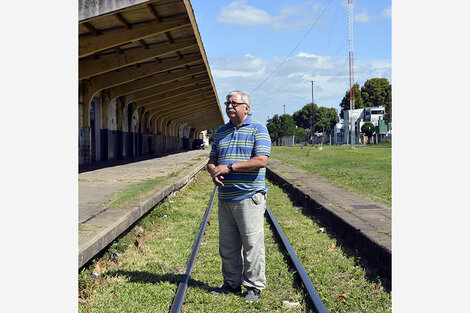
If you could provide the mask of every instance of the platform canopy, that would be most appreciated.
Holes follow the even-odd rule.
[[[120,98],[127,105],[132,104],[135,109],[143,108],[144,113],[148,113],[154,117],[182,125],[190,125],[195,129],[202,130],[212,128],[223,124],[224,120],[207,59],[191,5],[189,0],[154,0],[150,1],[134,0],[79,0],[79,83],[84,93],[85,108],[94,96],[104,91],[112,98]]]

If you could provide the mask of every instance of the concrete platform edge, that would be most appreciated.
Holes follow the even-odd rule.
[[[319,218],[338,235],[348,243],[348,245],[358,250],[361,256],[362,256],[388,278],[391,279],[391,251],[387,248],[374,240],[360,229],[356,228],[340,216],[334,212],[334,210],[327,205],[322,204],[289,182],[289,179],[276,172],[268,166],[266,172],[267,178],[275,182],[298,199],[301,203],[307,207],[312,214]]]
[[[200,160],[194,168],[193,170],[159,192],[143,200],[129,211],[127,214],[101,232],[91,240],[79,247],[78,264],[80,268],[88,262],[98,254],[117,238],[151,209],[170,194],[181,189],[189,183],[197,174],[203,170],[207,163],[207,160]]]

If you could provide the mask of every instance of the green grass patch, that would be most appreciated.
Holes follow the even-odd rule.
[[[310,172],[326,178],[330,180],[338,186],[348,189],[372,200],[391,206],[391,143],[385,143],[378,145],[356,146],[355,150],[347,146],[323,146],[323,150],[313,147],[284,147],[272,146],[271,157],[281,161],[298,167]]]
[[[337,238],[319,220],[314,217],[304,207],[294,205],[288,195],[278,186],[269,186],[268,204],[291,244],[322,300],[329,312],[391,312],[391,294],[383,287],[390,282],[384,280],[373,270],[364,263],[358,254],[342,244],[341,240]],[[319,230],[326,228],[325,233]]]
[[[135,184],[130,185],[123,189],[119,191],[115,194],[116,199],[109,203],[109,206],[120,207],[124,206],[139,199],[141,199],[148,195],[157,191],[168,182],[171,178],[176,177],[181,173],[181,171],[177,171],[169,174],[165,177],[159,177],[152,179],[147,179]]]
[[[159,177],[152,179],[148,179],[138,183],[130,185],[119,191],[115,193],[116,199],[109,203],[109,206],[120,207],[135,201],[144,197],[151,193],[156,191],[161,187],[169,180],[165,177]]]
[[[213,188],[210,176],[204,171],[175,197],[170,197],[158,205],[142,219],[134,229],[112,244],[108,251],[88,268],[81,270],[78,277],[80,298],[79,312],[168,312],[183,273]],[[340,312],[390,312],[390,295],[385,292],[378,279],[369,280],[358,257],[345,252],[339,241],[327,233],[318,233],[320,225],[300,209],[296,209],[286,194],[278,186],[270,186],[268,202],[279,221],[329,311]],[[267,288],[262,292],[260,302],[252,304],[244,303],[242,295],[224,295],[217,297],[208,294],[212,289],[222,285],[221,262],[218,252],[218,224],[216,199],[205,231],[182,308],[182,312],[303,312],[307,311],[302,291],[295,286],[295,274],[288,266],[285,251],[281,251],[269,223],[265,222],[266,266]],[[297,308],[285,309],[282,305],[283,300],[301,303]],[[98,278],[92,280],[91,275],[95,268],[102,271]],[[337,247],[328,252],[328,246],[335,243]],[[113,252],[118,254],[117,260],[112,261]],[[340,297],[343,292],[347,298]]]

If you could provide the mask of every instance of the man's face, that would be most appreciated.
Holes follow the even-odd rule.
[[[243,121],[249,110],[246,106],[241,104],[235,107],[234,108],[232,104],[230,104],[226,106],[226,113],[229,118],[232,122],[235,121]],[[233,101],[239,103],[243,102],[243,101],[240,94],[233,94],[229,97],[228,102]]]

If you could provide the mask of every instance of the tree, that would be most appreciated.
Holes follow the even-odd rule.
[[[267,120],[267,124],[266,126],[270,135],[272,141],[276,141],[281,137],[280,133],[280,129],[281,123],[278,115],[276,113],[273,117]]]
[[[279,115],[275,114],[272,118],[267,120],[267,124],[266,126],[269,132],[272,141],[276,141],[284,136],[291,136],[295,135],[295,123],[291,115],[287,114]]]
[[[308,140],[308,138],[310,134],[308,130],[304,128],[300,127],[296,127],[298,128],[295,128],[295,135],[294,133],[296,143],[309,141]]]
[[[292,115],[294,121],[297,126],[306,129],[310,129],[311,127],[312,113],[312,103],[307,103],[309,104],[304,105],[301,110],[294,112],[293,117]],[[318,109],[318,106],[314,103],[314,109],[315,113]],[[315,116],[314,119],[315,121]]]
[[[213,142],[215,137],[215,134],[218,128],[217,126],[216,128],[212,128],[207,130],[207,134],[209,141],[209,142]]]
[[[363,133],[370,139],[375,131],[375,126],[371,123],[367,122],[369,123],[364,123],[361,128],[361,132]]]
[[[385,115],[384,120],[389,123],[390,119],[391,99],[391,85],[386,78],[373,78],[366,81],[361,89],[361,92],[365,107],[381,106],[385,107]]]
[[[314,128],[315,131],[328,132],[339,122],[339,118],[337,112],[338,111],[334,108],[319,107],[315,112],[315,120],[316,122]]]
[[[288,114],[282,114],[280,118],[280,135],[281,137],[286,136],[293,136],[295,133],[295,123],[292,116]]]
[[[361,108],[365,108],[364,102],[362,97],[360,87],[359,89],[359,84],[355,83],[353,87],[354,93],[354,99],[355,99],[354,103],[355,109]],[[341,109],[340,116],[343,120],[344,118],[344,111],[350,110],[350,90],[348,89],[345,94],[340,104]]]

